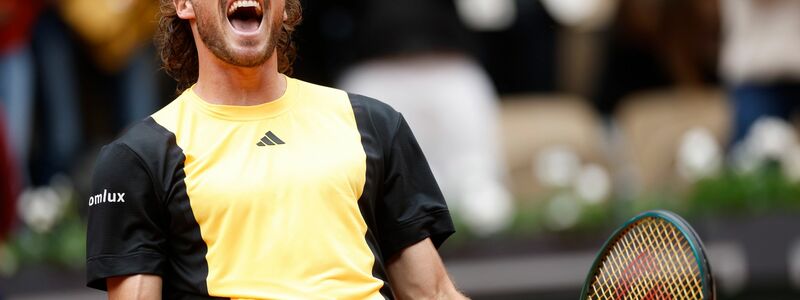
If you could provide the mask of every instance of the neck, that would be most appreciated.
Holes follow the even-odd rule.
[[[250,68],[234,66],[220,60],[207,49],[198,49],[199,72],[198,81],[193,89],[198,96],[209,103],[225,105],[240,105],[245,106],[262,104],[280,98],[286,90],[286,78],[277,71],[277,53],[273,54],[263,65]]]

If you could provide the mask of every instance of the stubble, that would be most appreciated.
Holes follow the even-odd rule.
[[[203,42],[217,58],[231,65],[242,67],[257,67],[263,65],[272,55],[277,45],[277,41],[282,25],[282,20],[279,18],[273,21],[270,31],[269,40],[263,50],[252,55],[237,54],[225,41],[223,37],[223,28],[220,26],[225,26],[228,21],[224,20],[221,24],[212,20],[213,16],[198,16],[197,23],[198,34]],[[256,42],[252,41],[245,41],[242,46],[249,47],[255,46]],[[269,21],[269,17],[267,19],[263,21]]]

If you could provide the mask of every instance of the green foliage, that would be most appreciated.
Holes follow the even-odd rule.
[[[717,176],[703,179],[685,188],[676,188],[664,185],[660,190],[644,193],[633,199],[614,199],[608,202],[599,204],[589,204],[581,201],[580,221],[568,229],[557,232],[564,234],[576,233],[602,229],[624,221],[643,211],[658,209],[670,210],[689,218],[700,215],[756,216],[778,212],[800,212],[800,183],[793,182],[786,177],[778,164],[766,164],[751,172],[738,172],[732,169],[724,169]],[[557,192],[569,191],[556,191],[534,198],[518,199],[518,205],[511,226],[501,235],[516,239],[525,238],[539,234],[554,231],[545,224],[548,217],[546,211],[547,204]]]
[[[44,264],[73,269],[78,269],[84,266],[85,257],[86,225],[78,213],[76,205],[71,203],[58,223],[49,232],[38,233],[24,226],[15,231],[4,247],[7,251],[5,257],[9,261],[4,261],[0,267],[0,274],[7,276],[13,275],[15,271],[28,265],[40,265]]]
[[[694,187],[687,197],[689,212],[694,213],[740,214],[755,215],[778,211],[800,211],[800,185],[787,179],[778,165],[770,164],[749,173],[742,173],[731,170],[726,170],[719,176],[702,180],[696,183]]]

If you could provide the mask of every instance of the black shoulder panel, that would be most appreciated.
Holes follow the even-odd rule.
[[[92,196],[111,192],[124,193],[128,196],[125,203],[90,205],[87,244],[87,274],[89,287],[105,289],[105,277],[146,273],[163,276],[164,295],[170,298],[180,298],[182,294],[203,297],[208,295],[206,280],[209,268],[205,259],[207,247],[203,240],[186,191],[184,165],[185,157],[182,149],[177,145],[175,135],[150,117],[131,127],[119,138],[102,149],[93,177]],[[138,257],[137,261],[131,261],[130,257]]]

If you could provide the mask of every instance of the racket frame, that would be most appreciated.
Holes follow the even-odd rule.
[[[651,210],[642,213],[630,219],[617,229],[604,244],[593,262],[582,289],[581,300],[586,300],[593,281],[594,276],[599,272],[600,265],[611,249],[610,246],[614,244],[633,224],[645,218],[650,217],[662,219],[675,226],[686,238],[689,244],[698,265],[702,287],[703,299],[716,300],[716,290],[709,263],[705,251],[705,247],[697,234],[687,221],[678,215],[672,212],[664,210]]]

